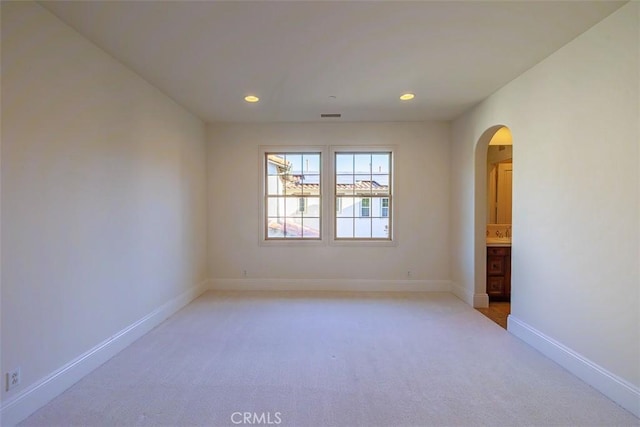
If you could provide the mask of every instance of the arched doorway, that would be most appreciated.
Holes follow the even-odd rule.
[[[506,329],[506,319],[510,311],[511,283],[510,279],[512,222],[511,217],[511,175],[513,168],[513,145],[510,129],[504,125],[496,125],[486,130],[478,140],[475,153],[475,284],[474,306]]]

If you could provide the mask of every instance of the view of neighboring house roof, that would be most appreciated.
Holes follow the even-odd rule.
[[[317,195],[320,189],[319,174],[315,173],[306,174],[299,171],[295,172],[290,171],[291,163],[280,156],[276,154],[267,154],[267,161],[273,164],[278,168],[279,178],[283,183],[287,194],[292,195],[300,195],[304,194]],[[359,195],[363,196],[372,195],[389,195],[389,186],[378,182],[372,179],[369,180],[363,179],[354,181],[356,183],[336,183],[336,190],[339,195]],[[359,173],[348,176],[353,176],[370,175],[367,173]]]
[[[280,222],[274,219],[269,221],[268,226],[270,236],[273,237],[279,235],[291,237],[295,237],[318,238],[320,233],[318,229],[301,225],[293,220],[288,218],[281,218]]]
[[[338,183],[336,186],[336,192],[340,195],[389,195],[389,185],[383,185],[374,180],[360,180],[352,184]],[[320,185],[316,182],[305,182],[304,175],[294,175],[288,180],[284,180],[287,194],[318,194]]]
[[[356,194],[366,193],[381,194],[388,194],[389,190],[388,185],[383,185],[373,180],[363,180],[359,181],[356,181],[355,184],[344,184],[340,183],[336,184],[336,191],[340,194],[350,194],[355,191]]]
[[[273,154],[268,154],[267,157],[268,160],[276,165],[284,168],[288,168],[290,164],[291,163],[287,161],[283,158],[277,155]]]

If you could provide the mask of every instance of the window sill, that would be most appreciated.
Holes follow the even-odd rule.
[[[381,240],[367,239],[333,239],[329,242],[331,246],[344,246],[367,247],[393,247],[398,246],[397,240],[379,239]]]
[[[259,243],[260,246],[277,247],[300,247],[309,246],[313,247],[324,246],[325,244],[324,240],[318,239],[309,240],[297,239],[273,239],[267,240],[262,238]]]

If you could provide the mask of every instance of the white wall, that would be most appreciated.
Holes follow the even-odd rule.
[[[2,3],[2,238],[2,372],[21,366],[23,385],[7,393],[2,389],[2,400],[7,404],[77,357],[167,303],[196,289],[206,278],[206,140],[204,123],[58,20],[39,5],[31,2]]]
[[[548,354],[559,351],[554,357],[575,372],[580,364],[593,374],[600,367],[609,379],[587,379],[595,386],[637,414],[640,408],[640,305],[639,242],[640,238],[639,83],[639,3],[631,2],[531,69],[454,122],[452,128],[452,217],[452,276],[457,294],[470,302],[481,292],[478,278],[484,274],[482,251],[484,236],[483,212],[485,187],[483,166],[475,157],[476,144],[486,130],[495,125],[507,125],[512,132],[514,148],[512,291],[512,314],[510,330],[542,349],[547,346]],[[620,393],[605,389],[610,379]],[[560,349],[573,360],[563,362]]]
[[[209,126],[209,186],[210,212],[209,251],[211,275],[215,287],[241,288],[266,286],[265,281],[277,278],[280,285],[299,289],[324,288],[353,289],[353,280],[362,280],[361,289],[412,286],[418,289],[449,286],[449,247],[448,228],[449,206],[449,127],[445,122],[427,123],[310,123],[288,124],[218,124]],[[349,145],[396,145],[395,230],[398,246],[334,246],[326,244],[318,246],[259,246],[260,228],[260,145],[297,145],[310,146]],[[332,193],[326,188],[327,198]],[[410,269],[412,278],[406,277]],[[248,277],[242,277],[245,269]]]

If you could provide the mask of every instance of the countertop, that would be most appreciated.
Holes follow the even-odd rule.
[[[507,239],[501,238],[503,239],[497,238],[487,238],[486,241],[486,246],[497,247],[511,247],[511,238]]]

